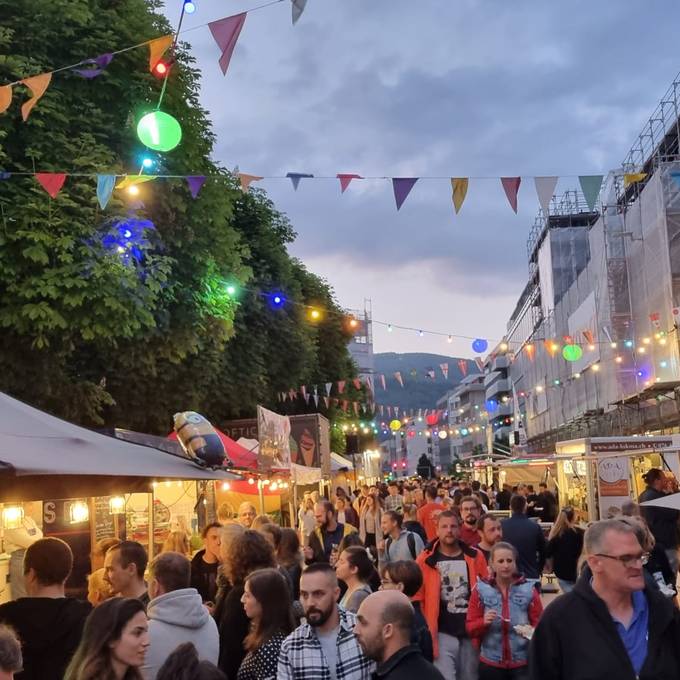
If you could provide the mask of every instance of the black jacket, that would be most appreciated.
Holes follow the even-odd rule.
[[[384,662],[378,665],[372,677],[376,680],[388,679],[393,680],[444,680],[444,676],[428,661],[423,657],[417,645],[411,645],[401,649]]]
[[[546,542],[542,530],[538,524],[530,519],[523,513],[515,513],[509,518],[501,521],[503,541],[512,544],[519,553],[518,571],[528,579],[539,579],[545,560]]]
[[[426,533],[421,523],[417,521],[405,521],[404,524],[404,528],[408,531],[410,531],[419,535],[423,541],[424,546],[428,543],[428,541]]]
[[[421,609],[421,602],[412,602],[414,610],[414,619],[411,634],[411,643],[418,646],[424,658],[428,661],[432,662],[434,658],[432,636]]]
[[[206,551],[203,549],[196,553],[191,562],[191,587],[196,589],[202,598],[203,602],[215,602],[218,587],[217,584],[217,577],[219,570],[219,563],[209,564],[202,559]]]
[[[511,497],[511,492],[506,490],[501,490],[496,496],[496,504],[498,510],[509,510],[509,506]]]
[[[65,670],[81,640],[84,623],[92,608],[89,602],[68,598],[54,598],[27,597],[0,605],[0,622],[12,626],[22,643],[23,653],[24,671],[16,674],[17,680],[62,680]]]
[[[649,629],[648,654],[638,679],[607,607],[590,587],[591,573],[586,567],[573,592],[557,597],[545,610],[534,633],[530,647],[529,662],[530,680],[678,680],[680,676],[680,614],[668,599],[647,586],[644,591],[649,605]]]
[[[650,506],[641,506],[640,511],[655,539],[665,549],[677,548],[678,544],[678,520],[680,517],[680,511],[667,508],[663,508]],[[664,498],[665,494],[648,486],[643,493],[639,496],[639,503],[660,498]]]
[[[547,545],[546,554],[546,558],[553,558],[553,572],[557,577],[566,581],[573,582],[577,581],[577,564],[583,548],[584,532],[578,528],[568,529],[561,534],[549,540]]]
[[[242,644],[250,629],[250,622],[246,615],[241,601],[244,591],[244,584],[237,584],[231,588],[221,604],[219,613],[220,617],[217,622],[219,632],[220,648],[218,666],[226,675],[229,680],[236,680],[239,669],[246,653]]]

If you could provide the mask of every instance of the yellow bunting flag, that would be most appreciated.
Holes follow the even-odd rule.
[[[12,100],[13,91],[11,85],[10,85],[0,87],[0,113],[4,113],[10,105]]]
[[[239,173],[238,176],[240,181],[241,189],[244,193],[248,191],[251,183],[256,181],[260,181],[264,177],[252,175],[244,173]]]
[[[456,215],[458,213],[466,197],[469,183],[469,178],[451,178],[452,192],[452,198]]]
[[[148,43],[149,47],[149,70],[152,72],[165,53],[172,44],[174,39],[172,35],[168,35],[153,40]]]
[[[116,185],[116,189],[124,189],[146,182],[154,180],[156,178],[153,176],[139,175],[130,175],[125,177]]]
[[[23,104],[21,108],[23,120],[26,121],[28,118],[32,109],[44,94],[51,82],[52,74],[53,73],[49,72],[22,80],[21,83],[28,87],[32,94],[31,98]]]
[[[643,180],[647,177],[647,173],[625,173],[624,176],[624,189],[632,184],[639,182]]]

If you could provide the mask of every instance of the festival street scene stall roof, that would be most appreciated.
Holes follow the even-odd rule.
[[[201,468],[187,457],[110,437],[69,423],[0,393],[0,492],[5,501],[31,500],[45,498],[104,495],[150,490],[150,480],[230,480],[238,477],[225,470],[214,470]]]

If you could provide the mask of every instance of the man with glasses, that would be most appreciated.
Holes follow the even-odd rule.
[[[584,547],[587,563],[573,591],[558,598],[547,607],[532,637],[529,665],[531,680],[668,680],[680,678],[680,615],[671,602],[661,594],[653,584],[646,584],[643,567],[648,558],[637,539],[634,527],[619,520],[613,519],[593,523],[585,533]]]

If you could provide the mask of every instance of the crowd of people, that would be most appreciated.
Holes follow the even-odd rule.
[[[244,502],[234,517],[219,513],[220,520],[202,529],[203,548],[192,556],[182,538],[175,535],[149,564],[145,548],[137,542],[106,539],[94,552],[87,602],[65,597],[65,585],[74,564],[70,547],[57,537],[41,538],[26,549],[23,566],[26,596],[0,606],[0,679],[71,680],[353,680],[415,678],[426,680],[587,680],[611,677],[626,680],[677,680],[680,676],[680,620],[676,598],[678,512],[628,503],[613,517],[581,528],[571,507],[560,508],[547,486],[490,489],[477,482],[416,480],[348,490],[339,487],[329,499],[310,492],[301,499],[296,528],[282,527]],[[540,580],[545,572],[556,575],[562,593],[544,610]],[[654,496],[657,472],[650,472],[644,497]],[[552,523],[547,538],[536,519]],[[499,519],[491,511],[507,508],[509,516]]]

